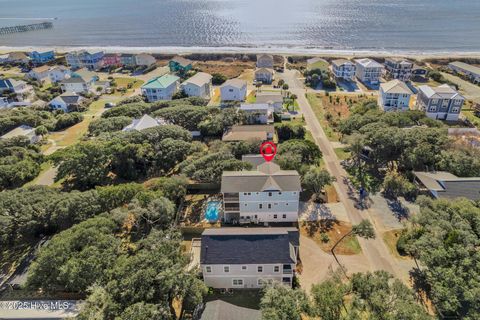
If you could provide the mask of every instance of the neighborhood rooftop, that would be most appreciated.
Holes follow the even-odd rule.
[[[173,61],[181,65],[182,66],[187,66],[193,63],[192,62],[192,61],[183,57],[179,56],[173,57],[171,61]]]
[[[385,93],[410,94],[414,94],[411,90],[404,82],[397,79],[386,83],[381,83],[381,87]]]
[[[480,75],[480,67],[475,66],[465,63],[456,61],[449,64],[451,65],[458,68],[468,71],[472,73]]]
[[[224,86],[230,86],[234,87],[241,88],[247,85],[247,82],[245,80],[237,79],[229,79],[231,80],[227,80],[223,85]]]
[[[258,166],[257,170],[249,171],[224,171],[222,176],[221,191],[223,193],[253,192],[278,191],[302,191],[300,177],[297,171],[291,170],[281,170],[277,164],[271,162],[267,162]]]
[[[206,230],[202,233],[201,244],[200,262],[203,264],[258,264],[267,263],[271,264],[278,263],[290,264],[295,262],[293,246],[298,246],[299,240],[299,234],[297,229],[293,228],[212,228]]]
[[[445,99],[451,99],[455,98],[459,95],[461,97],[459,93],[447,84],[444,84],[437,87],[431,87],[427,85],[425,85],[419,86],[419,90],[423,92],[428,98]]]
[[[190,83],[198,86],[202,86],[206,83],[208,83],[211,81],[212,77],[210,74],[202,72],[199,72],[190,78],[185,81],[184,80],[184,84]]]
[[[257,93],[256,99],[256,103],[261,103],[259,104],[268,103],[283,103],[283,98],[281,94],[279,93],[271,93],[259,92],[261,93]]]
[[[178,80],[180,80],[180,78],[176,76],[168,74],[152,79],[142,86],[142,88],[159,89],[163,89],[168,87]]]
[[[230,128],[226,130],[223,136],[222,141],[240,141],[255,140],[259,140],[263,141],[268,140],[269,135],[273,136],[275,130],[273,125],[235,125]]]
[[[358,59],[354,61],[365,67],[372,68],[381,68],[383,67],[381,64],[374,60],[367,58],[363,58],[365,59]]]
[[[437,172],[414,172],[416,177],[435,197],[451,199],[463,197],[473,200],[480,200],[480,177],[474,177],[464,178],[458,177],[448,172],[439,171]]]

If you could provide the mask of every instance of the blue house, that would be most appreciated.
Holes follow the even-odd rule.
[[[32,60],[33,63],[36,64],[41,64],[46,63],[55,59],[55,55],[54,51],[52,51],[42,52],[34,51],[29,54],[29,55]]]
[[[178,56],[173,58],[173,59],[169,61],[169,67],[171,72],[184,74],[190,70],[192,69],[192,61],[188,59]]]

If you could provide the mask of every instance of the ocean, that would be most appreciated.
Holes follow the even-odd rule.
[[[54,29],[6,35],[0,35],[0,46],[39,46],[162,47],[238,47],[283,48],[311,48],[341,50],[371,50],[421,52],[480,52],[480,0],[231,0],[13,0],[0,0],[0,26],[10,26],[46,20],[54,22]]]

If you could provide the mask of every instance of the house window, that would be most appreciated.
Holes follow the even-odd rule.
[[[257,219],[259,217],[256,215],[254,215],[254,218]]]
[[[243,286],[244,282],[243,284],[243,279],[232,279],[232,285],[235,286]]]
[[[245,195],[247,195],[247,193],[242,193]]]
[[[271,207],[271,204],[268,204],[268,209],[271,209],[272,205]]]
[[[262,209],[263,207],[263,205],[261,204],[259,204],[259,209]]]
[[[286,214],[283,214],[282,217],[284,219],[286,219]]]
[[[269,192],[268,195],[270,198],[272,196],[272,192]]]
[[[249,191],[248,193],[249,197],[251,194]]]
[[[212,271],[211,266],[206,266],[205,270],[207,273],[211,273]]]
[[[247,266],[245,265],[240,268],[245,271],[246,269],[247,271]]]
[[[224,273],[229,273],[229,266],[224,266]]]
[[[278,273],[280,271],[280,267],[278,266],[274,266],[274,272]]]
[[[279,195],[283,194],[281,193],[283,192],[278,192]]]
[[[274,214],[273,218],[276,219],[277,219],[277,214]]]
[[[257,282],[258,286],[263,286],[268,285],[273,283],[273,279],[258,279]]]
[[[263,266],[257,266],[257,271],[258,273],[262,273],[263,271]]]
[[[286,205],[287,206],[288,206],[288,202],[284,204]]]
[[[247,206],[247,203],[245,203],[245,206]]]
[[[460,108],[458,107],[453,107],[451,112],[456,113],[458,113],[460,110]]]

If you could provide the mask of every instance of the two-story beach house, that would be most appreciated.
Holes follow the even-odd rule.
[[[348,81],[352,81],[355,79],[355,75],[356,67],[354,63],[348,60],[344,59],[338,59],[332,61],[332,71],[335,76],[335,78],[339,79],[343,79]]]
[[[281,93],[277,92],[257,92],[256,95],[256,103],[261,104],[267,104],[273,107],[274,112],[277,113],[282,113],[283,107],[283,97]]]
[[[116,53],[108,53],[110,54],[105,54],[103,57],[103,67],[117,67],[121,66],[121,62],[120,55]]]
[[[39,64],[43,64],[54,60],[55,59],[55,55],[54,51],[48,51],[44,52],[32,51],[34,52],[30,52],[29,56],[30,56],[32,62],[37,65]]]
[[[147,98],[148,102],[153,102],[161,100],[171,100],[173,96],[179,89],[179,82],[180,78],[176,76],[168,74],[158,77],[152,79],[145,84],[141,88],[142,94]]]
[[[419,89],[417,97],[417,108],[425,112],[428,117],[434,119],[452,121],[457,121],[459,117],[465,98],[454,89],[446,84],[436,87],[431,87],[427,85],[423,85],[418,88]]]
[[[358,59],[354,61],[356,66],[355,72],[357,79],[363,83],[369,85],[376,85],[380,83],[380,79],[382,75],[383,71],[383,65],[379,63],[374,60],[367,58],[362,59]]]
[[[299,231],[295,228],[211,228],[205,230],[201,235],[200,266],[206,286],[215,288],[238,289],[247,288],[252,289],[261,288],[275,281],[291,287],[299,254]]]
[[[129,54],[125,53],[120,55],[120,59],[121,65],[125,66],[123,67],[128,67],[132,68],[136,67],[136,59],[134,54]]]
[[[152,55],[144,53],[140,53],[142,54],[137,54],[135,57],[137,66],[141,66],[148,67],[155,64],[156,63],[156,59]]]
[[[239,110],[245,114],[247,123],[250,124],[270,124],[274,122],[274,118],[273,114],[274,112],[273,107],[268,104],[260,104],[257,103],[253,104],[241,104]]]
[[[71,68],[75,69],[82,68],[86,68],[90,70],[95,70],[100,69],[103,65],[103,60],[104,52],[100,51],[101,52],[91,53],[85,50],[81,50],[79,51],[69,52],[66,56],[67,63]]]
[[[61,81],[60,84],[63,92],[87,93],[94,90],[95,82],[99,79],[97,75],[93,72],[87,70],[87,69],[83,68],[72,73],[70,78],[67,78]]]
[[[405,111],[409,109],[410,103],[411,98],[413,93],[409,87],[407,86],[405,82],[398,80],[393,80],[386,83],[382,83],[380,86],[378,103],[380,107],[382,107],[384,111]]]
[[[391,79],[397,79],[404,82],[409,81],[412,75],[412,70],[414,66],[413,62],[406,59],[396,58],[387,58],[384,63],[387,75]]]
[[[71,77],[72,72],[71,71],[71,70],[64,66],[59,66],[51,67],[49,70],[49,76],[50,80],[52,83],[56,83]]]
[[[274,78],[274,70],[269,68],[257,68],[255,72],[255,80],[262,83],[266,84],[270,84],[273,82]]]
[[[256,67],[258,68],[262,68],[273,69],[274,67],[274,58],[272,55],[268,54],[258,54],[257,57]]]
[[[211,99],[212,89],[212,76],[207,73],[199,72],[192,77],[186,80],[181,84],[181,88],[188,96],[193,97],[199,97],[207,99]]]
[[[277,164],[271,162],[267,162],[260,165],[254,171],[224,171],[222,176],[221,189],[224,201],[224,222],[252,223],[295,222],[298,220],[299,201],[299,195],[302,190],[300,180],[300,176],[297,171],[289,170],[281,170]]]
[[[50,80],[49,73],[50,68],[48,65],[44,65],[36,68],[34,68],[28,73],[28,77],[35,80],[42,82],[49,80]]]
[[[221,96],[221,101],[244,101],[246,97],[247,91],[247,83],[245,80],[235,79],[230,79],[225,82],[220,88]]]
[[[8,54],[8,58],[6,62],[13,63],[24,64],[28,64],[30,61],[30,57],[29,57],[23,52],[11,52]]]
[[[12,79],[0,79],[0,94],[3,94],[7,92],[16,93],[14,94],[21,95],[27,94],[32,91],[32,87],[28,85],[25,81]]]
[[[193,68],[193,64],[191,60],[185,58],[183,57],[177,56],[175,57],[169,61],[169,66],[170,72],[179,73],[184,74],[189,71]]]
[[[475,84],[479,84],[480,82],[480,67],[473,66],[462,62],[453,62],[449,64],[449,68],[453,71],[457,73],[462,74],[469,78],[471,82]]]

